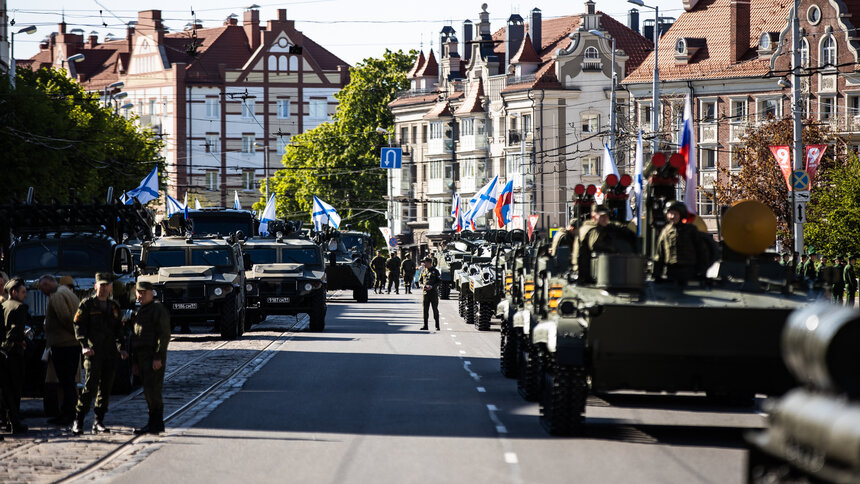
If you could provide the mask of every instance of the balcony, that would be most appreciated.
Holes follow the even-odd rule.
[[[427,154],[431,156],[434,155],[438,155],[451,154],[453,151],[454,143],[452,139],[448,138],[436,138],[428,140],[428,149]]]
[[[434,194],[445,194],[450,192],[451,190],[448,186],[452,181],[451,179],[437,178],[430,178],[427,183],[427,194],[433,195]]]
[[[453,219],[450,217],[429,217],[428,233],[435,234],[439,234],[451,230],[451,226],[453,223]]]
[[[706,123],[702,122],[704,123],[700,123],[700,127],[699,138],[698,142],[703,143],[718,143],[718,124],[714,122],[710,122]]]
[[[477,191],[485,184],[487,180],[483,177],[477,177],[463,176],[461,175],[460,179],[460,183],[459,192],[463,194],[468,193],[473,193]]]
[[[481,135],[461,136],[459,139],[458,152],[479,151],[486,150],[488,144],[486,135],[480,134]]]
[[[409,174],[408,168],[406,169],[397,169],[391,170],[391,185],[392,183],[391,193],[392,197],[411,197],[411,189],[412,185]]]
[[[520,144],[524,140],[522,132],[518,130],[508,130],[508,145]]]
[[[745,135],[749,124],[745,123],[734,123],[730,124],[729,131],[729,143],[741,143],[742,139]]]

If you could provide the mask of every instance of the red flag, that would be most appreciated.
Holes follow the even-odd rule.
[[[805,148],[805,168],[810,178],[810,182],[814,179],[821,159],[826,151],[828,145],[807,145]]]
[[[775,158],[783,174],[789,191],[791,191],[790,178],[792,172],[790,151],[788,146],[771,146],[769,147]]]
[[[534,229],[539,218],[539,215],[529,215],[528,220],[528,226],[529,224],[528,230],[529,240],[531,240],[533,233]]]

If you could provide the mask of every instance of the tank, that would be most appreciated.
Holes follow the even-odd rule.
[[[327,226],[324,231],[314,233],[313,238],[324,249],[326,264],[326,282],[328,290],[351,290],[353,298],[358,302],[363,303],[368,302],[368,292],[373,283],[373,277],[369,265],[372,249],[372,243],[370,235],[363,232],[334,230]]]

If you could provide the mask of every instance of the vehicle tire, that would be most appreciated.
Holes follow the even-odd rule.
[[[460,292],[458,292],[458,305],[459,315],[463,318],[465,318],[465,297],[464,293]]]
[[[478,316],[476,319],[476,328],[480,331],[489,331],[491,328],[491,321],[494,311],[492,303],[486,302],[475,303],[479,311]]]
[[[528,401],[537,401],[540,397],[541,383],[541,363],[538,348],[532,345],[523,338],[523,341],[518,341],[517,366],[517,389],[522,398]]]
[[[447,300],[450,299],[451,285],[451,283],[446,281],[441,282],[440,295],[441,299]]]
[[[223,303],[221,307],[221,315],[218,321],[218,325],[222,339],[229,340],[237,339],[239,332],[239,315],[236,310],[237,306],[237,297],[227,298]]]
[[[549,363],[543,371],[543,389],[541,393],[540,408],[540,421],[545,431],[552,435],[572,435],[579,430],[584,420],[585,409],[587,397],[587,384],[585,370],[579,366],[571,366]]]
[[[245,320],[245,325],[244,327],[245,331],[251,331],[252,326],[262,321],[261,312],[259,309],[246,309]]]
[[[503,322],[500,340],[500,370],[503,376],[507,378],[515,378],[517,374],[517,338],[515,333],[509,322]]]
[[[118,357],[118,359],[116,367],[114,381],[112,389],[112,394],[129,394],[134,387],[134,376],[132,370],[132,361],[131,357],[124,360]]]
[[[353,290],[353,297],[356,301],[360,303],[364,303],[368,302],[368,297],[369,287],[371,287],[372,283],[369,273],[365,278],[363,286]]]
[[[466,294],[466,312],[465,321],[467,325],[474,326],[476,323],[476,303],[472,294]]]
[[[44,383],[43,396],[43,408],[45,416],[51,418],[58,416],[60,413],[60,389],[58,383],[49,383]]]
[[[325,316],[327,310],[325,296],[325,292],[319,291],[312,296],[312,307],[308,314],[309,316],[309,330],[312,332],[323,332],[325,325]]]

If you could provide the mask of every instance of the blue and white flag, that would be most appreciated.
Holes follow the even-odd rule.
[[[178,213],[184,211],[186,207],[181,203],[176,200],[169,195],[165,194],[166,200],[165,208],[167,217],[171,217],[173,214]]]
[[[238,196],[238,192],[234,190],[234,202],[233,209],[237,210],[241,210],[242,209],[240,201]]]
[[[184,201],[183,205],[184,209],[184,217],[187,221],[188,220],[189,216],[188,210],[188,192],[186,192],[184,196]]]
[[[637,235],[641,235],[642,215],[642,199],[645,183],[643,171],[644,167],[644,154],[642,138],[642,130],[640,129],[638,133],[635,155],[634,171],[633,190],[635,198],[637,229]]]
[[[195,196],[195,210],[201,210],[202,208],[202,206],[197,198]]]
[[[262,237],[268,234],[268,223],[276,220],[276,209],[275,194],[273,193],[270,197],[260,218],[259,233]]]
[[[159,198],[158,173],[158,167],[156,166],[144,179],[138,187],[125,193],[127,194],[129,200],[125,204],[131,204],[128,202],[135,198],[142,204],[145,204],[152,200]]]
[[[321,231],[323,226],[327,224],[338,230],[341,220],[341,218],[333,207],[314,196],[313,198],[312,221],[316,231]]]
[[[470,200],[469,204],[470,208],[464,217],[465,221],[474,227],[475,225],[475,219],[493,210],[497,204],[498,182],[498,176],[496,176],[477,192]]]

